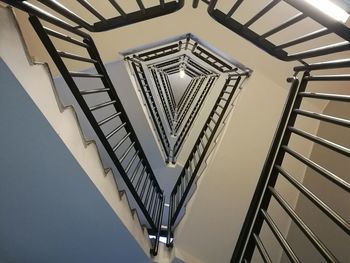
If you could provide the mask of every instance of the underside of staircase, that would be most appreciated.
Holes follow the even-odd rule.
[[[0,8],[0,45],[1,95],[0,102],[2,127],[0,193],[0,262],[115,262],[204,262],[344,262],[350,255],[346,248],[350,241],[350,216],[348,206],[350,186],[347,172],[349,164],[349,59],[350,51],[349,4],[344,0],[334,0],[328,8],[342,8],[343,20],[315,10],[322,8],[303,0],[273,0],[268,3],[238,0],[233,3],[218,0],[185,2],[168,0],[145,4],[142,0],[120,5],[114,0],[104,3],[81,0],[71,6],[69,1],[6,1]]]

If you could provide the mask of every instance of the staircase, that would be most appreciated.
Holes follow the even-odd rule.
[[[47,64],[39,63],[34,62],[28,53],[19,28],[11,8],[0,8],[1,16],[1,34],[7,38],[2,38],[0,44],[0,51],[1,57],[14,74],[36,105],[44,115],[52,127],[67,147],[89,178],[100,192],[117,217],[121,220],[130,233],[137,241],[147,255],[150,249],[150,244],[147,230],[133,209],[131,209],[128,198],[115,182],[115,176],[110,168],[103,166],[96,142],[87,137],[83,133],[74,108],[70,106],[64,106],[58,98],[57,91]],[[39,78],[41,83],[36,82]],[[92,163],[91,160],[97,160]]]
[[[152,255],[156,255],[159,247],[159,256],[153,259],[160,262],[172,259],[176,262],[272,262],[276,261],[307,262],[316,258],[330,262],[341,262],[349,256],[344,246],[349,242],[349,219],[346,207],[341,200],[347,200],[350,187],[348,178],[343,168],[349,155],[348,135],[349,117],[344,103],[349,102],[349,91],[345,84],[350,78],[346,71],[350,62],[346,58],[349,47],[349,27],[318,13],[301,0],[272,1],[265,6],[254,7],[255,14],[245,13],[249,19],[242,25],[242,17],[237,18],[237,11],[249,7],[249,1],[238,1],[228,8],[219,1],[204,1],[208,6],[209,15],[227,29],[238,34],[272,56],[283,61],[299,61],[302,65],[294,66],[294,75],[288,78],[289,91],[282,88],[278,79],[284,73],[272,77],[264,67],[258,68],[240,93],[240,102],[230,114],[232,94],[225,87],[238,88],[242,74],[237,74],[228,78],[202,130],[198,131],[193,148],[188,145],[189,157],[183,160],[183,168],[171,192],[168,208],[164,208],[165,196],[156,176],[154,167],[148,160],[148,150],[143,150],[138,135],[128,117],[91,37],[81,30],[100,31],[123,25],[128,15],[132,23],[164,14],[175,11],[183,6],[183,1],[166,3],[162,2],[151,11],[144,6],[142,1],[137,1],[139,12],[127,14],[112,0],[120,15],[116,18],[106,19],[84,0],[79,3],[101,21],[90,24],[55,3],[42,0],[43,4],[57,12],[63,12],[66,17],[79,25],[74,27],[42,13],[26,2],[15,4],[31,14],[30,21],[58,67],[79,105],[76,109],[78,114],[70,107],[62,106],[64,112],[70,110],[84,129],[76,129],[91,141],[91,124],[99,142],[85,143],[87,150],[92,144],[102,171],[115,181],[119,188],[114,191],[130,216],[135,214],[135,223],[141,230],[141,240],[146,238],[146,231],[156,237],[145,242],[138,240],[140,244],[148,243],[144,251],[150,250]],[[166,161],[176,160],[163,139],[167,136],[160,115],[164,113],[155,107],[156,103],[147,97],[150,92],[149,85],[142,84],[147,79],[142,67],[134,65],[134,72],[142,72],[138,79],[151,118],[143,122],[154,126],[153,135],[157,134]],[[305,35],[291,40],[271,37],[307,19],[324,28],[309,32]],[[284,12],[298,12],[288,20],[267,30],[264,25],[256,22],[271,15],[278,7]],[[56,49],[48,36],[59,38],[87,49],[89,57],[82,56]],[[156,57],[174,54],[190,41],[184,42],[139,55],[144,62]],[[96,71],[69,71],[62,59],[71,59],[93,64]],[[103,89],[92,89],[78,88],[76,78],[102,79]],[[81,41],[42,26],[39,17],[81,37]],[[191,47],[196,56],[211,63],[214,68],[223,70],[224,66],[217,66],[205,49],[197,48],[196,44]],[[343,42],[327,45],[320,41],[315,48],[308,42],[333,33],[327,41],[337,41],[339,37]],[[119,126],[108,129],[101,127],[116,117],[120,118]],[[167,246],[174,249],[168,250],[157,242],[167,229]],[[91,100],[83,96],[105,92],[109,95]],[[107,115],[103,118],[94,112],[110,106],[116,107],[106,111]],[[109,138],[125,129],[119,140],[112,142]],[[174,75],[179,69],[172,67],[166,73]],[[309,210],[318,215],[318,221],[308,215]],[[188,70],[187,75],[196,76],[195,70]],[[334,232],[339,238],[340,242],[334,242]],[[344,140],[336,138],[338,133],[343,135]],[[200,1],[193,1],[193,7],[197,7]],[[130,142],[123,148],[119,147],[126,141]],[[331,233],[324,233],[327,228],[332,229]],[[147,130],[147,136],[152,135],[152,130]],[[93,176],[98,184],[105,185]],[[327,195],[328,190],[336,199]],[[163,226],[167,217],[168,227]],[[330,61],[328,56],[338,59]],[[316,226],[320,221],[324,227]],[[85,119],[81,113],[80,108],[84,111]],[[230,123],[222,122],[231,118]],[[156,138],[151,143],[157,145]],[[106,161],[107,155],[112,162]],[[216,146],[213,142],[222,142]],[[96,152],[97,147],[101,155]]]

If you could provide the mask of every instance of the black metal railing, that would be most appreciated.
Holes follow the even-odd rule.
[[[161,115],[159,111],[153,94],[145,72],[143,68],[142,64],[135,60],[131,60],[131,64],[137,80],[145,100],[155,127],[166,157],[166,162],[168,162],[170,157],[171,152],[169,140],[161,118]],[[171,128],[169,126],[169,131]]]
[[[160,71],[159,74],[161,81],[161,82],[163,89],[162,89],[164,92],[170,107],[171,111],[171,112],[173,119],[175,118],[176,106],[176,104],[173,98],[173,93],[171,87],[169,86],[167,80],[166,82],[166,77],[164,72]]]
[[[161,101],[162,106],[164,110],[166,117],[168,126],[170,130],[172,130],[173,124],[173,115],[171,112],[171,107],[169,104],[167,99],[166,98],[164,90],[159,80],[159,77],[156,69],[150,68],[150,71],[153,77],[154,83],[159,96]]]
[[[169,94],[171,99],[171,103],[173,106],[174,110],[174,114],[175,114],[176,104],[174,95],[173,91],[171,87],[170,81],[168,75],[163,73],[163,78],[165,80],[165,84],[164,88],[166,89]],[[163,79],[162,81],[163,84]]]
[[[214,85],[216,80],[217,80],[217,76],[214,76],[210,77],[206,84],[205,88],[203,89],[201,94],[194,106],[191,113],[188,118],[180,133],[177,136],[177,138],[174,144],[173,151],[173,162],[174,162],[179,153],[180,150],[189,131],[193,124],[195,119],[205,100],[210,90],[213,86]]]
[[[240,0],[234,1],[228,10],[222,11],[218,7],[221,1],[217,0],[205,1],[209,3],[208,10],[209,15],[218,22],[232,31],[238,34],[271,55],[279,59],[286,61],[301,60],[333,53],[345,51],[350,49],[350,28],[338,21],[328,16],[323,14],[318,10],[303,0],[274,0],[270,1],[263,6],[260,11],[252,16],[244,24],[234,18],[240,7],[248,1]],[[272,9],[277,7],[282,2],[287,5],[290,10],[299,12],[295,16],[287,18],[283,23],[277,25],[266,32],[261,34],[255,31],[252,26],[260,20],[265,19],[269,17],[269,13]],[[319,29],[307,33],[299,37],[295,38],[283,43],[275,43],[271,40],[284,30],[289,29],[307,19],[311,19],[319,25]],[[337,35],[342,41],[328,44],[330,45],[321,46],[316,42],[319,38],[333,34]],[[303,50],[301,44],[312,41],[319,46],[308,50]],[[288,52],[291,47],[298,48],[298,51]],[[198,1],[195,0],[194,4],[195,8],[198,4]]]
[[[95,1],[94,5],[85,0],[77,0],[77,4],[81,5],[74,10],[70,9],[63,4],[57,1],[47,0],[38,0],[37,2],[18,0],[4,0],[2,1],[27,12],[30,11],[32,14],[42,18],[48,14],[52,14],[57,13],[68,19],[75,24],[77,28],[83,28],[91,32],[101,32],[121,27],[143,21],[165,15],[175,12],[182,8],[184,4],[184,0],[170,1],[159,0],[159,3],[149,7],[149,3],[146,4],[141,0],[136,1],[138,8],[136,11],[134,7],[124,8],[121,6],[129,6],[124,3],[120,4],[121,1],[116,0],[100,1]],[[105,10],[107,5],[109,5],[110,9],[115,9],[118,16],[111,17],[98,10]],[[78,14],[89,13],[95,18],[91,19],[85,19]]]
[[[163,191],[160,187],[144,152],[128,117],[117,94],[109,77],[92,38],[86,33],[64,21],[50,14],[36,8],[25,1],[9,1],[9,3],[29,13],[29,20],[40,39],[47,50],[86,117],[119,173],[137,205],[137,210],[141,212],[146,221],[141,223],[145,223],[151,233],[155,234],[156,238],[151,251],[153,255],[157,254],[164,204]],[[94,69],[80,72],[69,70],[65,60],[71,60],[92,65]],[[85,55],[76,54],[56,49],[57,40],[81,49]],[[79,85],[84,78],[97,85],[95,89],[88,89],[83,85]],[[46,22],[45,27],[39,19],[40,18]]]
[[[175,184],[171,193],[168,219],[167,234],[167,245],[170,246],[170,240],[174,226],[182,209],[187,199],[192,188],[201,166],[205,158],[211,144],[226,112],[236,91],[239,87],[241,81],[247,73],[237,74],[228,78],[225,83],[212,109],[210,114],[205,123],[198,137],[180,174]]]
[[[350,139],[350,120],[340,115],[330,115],[305,108],[305,101],[315,100],[345,105],[350,106],[349,74],[341,74],[340,69],[350,69],[350,59],[344,59],[295,67],[295,77],[289,79],[292,85],[288,99],[272,145],[264,166],[235,249],[231,262],[249,262],[255,252],[266,262],[271,262],[269,245],[264,242],[261,236],[264,235],[263,226],[266,226],[265,231],[272,232],[285,256],[292,262],[301,262],[305,260],[302,250],[295,249],[296,245],[290,235],[299,231],[298,242],[303,242],[303,251],[313,251],[314,257],[318,256],[328,262],[345,262],[348,258],[344,257],[344,249],[347,249],[347,244],[339,245],[335,248],[331,243],[336,239],[349,240],[350,230],[349,214],[343,211],[330,200],[329,195],[336,195],[343,198],[336,201],[348,203],[350,199],[350,183],[346,171],[337,169],[338,174],[332,171],[336,168],[331,163],[337,160],[338,165],[345,165],[349,162],[350,152],[350,144],[342,145],[337,142],[337,131],[341,126],[346,137]],[[317,228],[313,222],[314,218],[310,219],[305,211],[291,203],[286,196],[286,190],[281,185],[282,180],[300,195],[298,203],[308,202],[304,204],[319,220]],[[293,146],[293,141],[297,138],[307,143],[315,144],[313,149],[319,149],[327,160],[319,160],[312,154],[308,156],[301,153]],[[284,235],[278,225],[278,216],[273,216],[276,202],[296,227],[290,230],[288,235]],[[329,125],[328,131],[324,135],[305,130],[305,127],[297,124],[303,119],[311,121],[320,121],[320,125]],[[302,167],[306,169],[304,180],[300,180],[300,175],[289,167],[287,167],[286,158],[291,158]],[[327,85],[330,92],[323,92]],[[299,73],[303,73],[299,81],[297,77]],[[325,231],[333,233],[327,233],[328,238],[325,238]],[[344,88],[340,93],[339,86]],[[323,187],[318,186],[321,181]]]
[[[172,55],[181,51],[181,41],[177,42],[179,43],[175,43],[169,44],[160,48],[153,49],[149,51],[143,52],[136,55],[134,56],[138,59],[145,62],[157,59],[171,55]]]
[[[183,121],[189,110],[192,105],[192,103],[197,96],[198,93],[207,78],[208,77],[204,76],[199,78],[197,82],[191,87],[187,95],[184,99],[182,103],[179,107],[177,111],[177,116],[175,128],[174,130],[175,134],[177,134],[183,122]]]
[[[192,87],[196,85],[196,82],[198,82],[199,78],[192,78],[190,82],[187,86],[177,105],[177,109],[178,108],[182,107],[183,102],[186,97],[187,97],[189,92],[194,88]]]

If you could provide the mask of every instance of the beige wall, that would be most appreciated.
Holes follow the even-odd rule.
[[[259,175],[276,128],[289,87],[285,79],[292,74],[293,63],[282,62],[272,57],[217,23],[206,13],[206,5],[202,4],[198,9],[192,9],[188,0],[186,6],[177,13],[103,33],[92,34],[104,62],[112,61],[118,58],[118,52],[137,46],[176,35],[191,32],[239,61],[254,70],[253,76],[248,81],[227,126],[226,125],[221,144],[217,150],[212,162],[199,182],[200,186],[188,206],[187,214],[176,233],[176,246],[186,254],[190,254],[203,262],[228,262],[230,258],[255,187]],[[24,14],[19,12],[18,17],[28,43],[32,56],[41,61],[51,61],[28,23]],[[296,149],[308,156],[313,146],[293,138]],[[287,161],[286,165],[295,168],[302,180],[305,171],[303,167],[292,161]],[[306,122],[301,124],[311,131],[316,131],[318,127],[318,122]],[[295,205],[299,195],[291,189],[289,195],[289,201]],[[76,71],[89,65],[70,62],[71,69]],[[309,103],[307,107],[322,111],[324,104]],[[290,221],[280,220],[284,222],[281,227],[284,233],[288,232]],[[82,52],[77,49],[70,49],[66,46],[60,44],[60,49],[76,53]],[[281,250],[275,250],[273,258],[277,260],[281,257]],[[274,217],[279,217],[279,211],[270,211]],[[267,240],[273,240],[273,237],[266,236]],[[57,75],[57,69],[52,71]],[[281,188],[285,187],[282,181]]]

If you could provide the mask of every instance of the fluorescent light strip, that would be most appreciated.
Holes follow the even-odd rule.
[[[349,14],[344,10],[332,2],[328,0],[305,0],[307,3],[313,6],[325,14],[338,21],[342,23],[346,23],[349,17]]]

